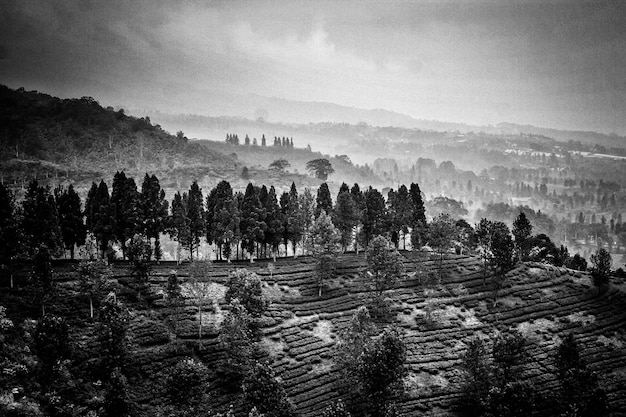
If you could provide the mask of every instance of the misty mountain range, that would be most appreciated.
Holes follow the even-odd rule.
[[[505,135],[516,134],[528,134],[546,136],[561,141],[578,141],[582,143],[597,144],[614,147],[626,147],[626,137],[617,135],[586,131],[564,130],[503,122],[495,125],[481,126],[433,120],[418,119],[402,113],[381,109],[366,109],[335,104],[327,102],[308,102],[256,95],[233,95],[228,97],[217,96],[210,99],[205,116],[217,117],[238,117],[250,120],[262,119],[267,122],[293,124],[323,123],[323,122],[352,124],[365,123],[374,126],[391,126],[412,129],[466,133],[471,131]],[[169,121],[175,120],[178,115],[164,112],[158,109],[119,106],[137,116],[150,115],[167,130]],[[160,115],[165,116],[164,121],[158,119]],[[176,123],[177,130],[180,123]]]

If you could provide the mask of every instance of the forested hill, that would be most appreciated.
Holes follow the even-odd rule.
[[[300,142],[298,148],[269,146],[253,144],[249,146],[226,143],[220,138],[219,142],[188,140],[182,129],[173,135],[150,121],[149,117],[135,117],[126,115],[123,109],[116,110],[111,107],[103,107],[91,97],[76,99],[62,99],[35,91],[16,90],[0,85],[0,182],[22,189],[33,179],[50,186],[73,184],[79,192],[86,193],[91,183],[110,178],[117,171],[124,171],[132,176],[141,177],[146,173],[157,175],[168,192],[186,187],[192,180],[212,184],[225,179],[238,188],[244,189],[249,181],[273,184],[278,187],[288,188],[293,181],[299,186],[317,187],[323,180],[304,174],[307,161],[323,158],[330,159],[336,174],[332,179],[339,185],[342,181],[375,185],[380,182],[369,168],[352,164],[348,159],[332,158],[305,148]],[[283,158],[292,169],[270,169],[272,162]]]
[[[104,108],[90,96],[77,99],[62,99],[34,91],[14,90],[0,85],[0,158],[4,181],[21,181],[24,172],[32,174],[39,170],[40,175],[65,175],[74,177],[90,173],[110,173],[112,169],[160,172],[182,165],[201,164],[211,164],[234,167],[235,163],[231,157],[209,149],[197,143],[188,141],[181,131],[175,136],[165,131],[158,125],[153,125],[148,117],[138,118],[125,115],[123,108],[117,111],[110,107]]]

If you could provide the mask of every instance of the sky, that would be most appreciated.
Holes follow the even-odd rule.
[[[303,101],[328,102],[362,108],[382,108],[419,118],[482,125],[507,122],[576,130],[589,130],[626,135],[626,2],[618,1],[401,1],[236,1],[63,0],[1,0],[0,5],[0,84],[67,97],[93,96],[103,105],[124,104],[173,112],[221,115],[218,103],[232,95],[257,95]]]

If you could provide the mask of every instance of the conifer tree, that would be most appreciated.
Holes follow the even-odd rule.
[[[218,255],[221,259],[224,255],[229,261],[231,254],[231,244],[239,232],[240,222],[240,213],[230,185],[227,181],[221,181],[214,190],[216,192],[211,191],[212,198],[207,197],[207,230],[209,230],[209,220],[211,223],[210,232],[213,240],[218,248]]]
[[[271,186],[268,194],[265,200],[264,205],[266,216],[267,231],[266,230],[264,243],[270,245],[274,259],[275,260],[283,234],[283,222],[282,213],[277,199],[275,187]]]
[[[364,194],[365,202],[365,210],[363,218],[363,234],[365,246],[368,246],[373,237],[385,233],[386,229],[386,206],[385,201],[381,193],[375,188],[370,187]]]
[[[599,293],[603,293],[608,289],[612,263],[612,259],[610,254],[605,248],[601,248],[596,251],[596,253],[591,255],[590,259],[592,265],[590,269],[593,283],[598,289]]]
[[[154,239],[154,258],[159,261],[161,256],[160,241],[160,234],[164,232],[168,213],[168,203],[165,197],[165,192],[161,188],[158,178],[154,175],[150,176],[146,174],[143,180],[140,198],[141,214],[141,231],[145,234],[148,239]]]
[[[340,191],[337,197],[335,208],[333,212],[333,221],[340,233],[342,250],[345,252],[350,244],[351,243],[354,230],[358,223],[357,210],[352,196],[349,191]]]
[[[425,242],[427,223],[425,214],[425,210],[420,188],[418,184],[412,183],[410,186],[409,194],[411,203],[411,212],[412,214],[410,223],[411,231],[411,242],[413,249],[417,249],[422,246]]]
[[[183,206],[185,209],[186,216],[189,222],[189,238],[186,243],[186,246],[190,253],[191,260],[193,260],[193,252],[198,249],[200,242],[200,238],[205,232],[205,217],[204,204],[202,192],[196,181],[194,181],[190,187],[188,194],[183,194]]]
[[[261,145],[262,147],[266,147],[266,139],[264,134],[263,133],[261,140]]]
[[[325,182],[320,185],[317,192],[316,205],[316,217],[318,217],[323,210],[329,217],[332,213],[333,204],[328,186],[326,182]]]
[[[83,220],[83,213],[81,209],[81,200],[79,196],[74,190],[73,185],[66,189],[60,186],[55,189],[55,197],[59,213],[59,221],[65,249],[70,250],[71,259],[74,259],[74,255],[75,247],[84,245],[86,236],[86,229]]]
[[[134,179],[125,175],[124,171],[116,173],[114,177],[113,182],[110,202],[114,211],[114,216],[115,220],[113,233],[116,239],[121,245],[123,258],[126,258],[126,249],[127,241],[139,230],[140,212],[140,207],[139,194]]]
[[[242,248],[246,250],[250,257],[250,262],[253,262],[254,253],[256,244],[262,242],[264,238],[264,234],[267,228],[265,221],[265,211],[259,199],[258,194],[253,185],[249,182],[245,193],[241,208],[241,217],[240,226],[242,237]]]
[[[22,205],[22,216],[21,229],[24,235],[27,254],[33,255],[42,244],[46,246],[52,255],[58,255],[61,251],[63,247],[62,233],[59,224],[59,217],[56,202],[50,191],[49,187],[40,186],[36,180],[32,180],[28,187]]]
[[[171,213],[169,218],[167,227],[168,233],[172,239],[178,242],[179,248],[178,252],[180,252],[180,248],[184,247],[190,236],[189,221],[188,217],[186,215],[186,210],[183,204],[183,199],[179,191],[174,196],[171,206]],[[178,255],[176,260],[180,261],[180,257]]]
[[[102,179],[93,196],[89,197],[86,206],[88,210],[88,220],[91,213],[90,229],[95,236],[102,254],[104,255],[114,237],[114,232],[115,219],[113,214],[114,210],[111,204],[107,185]]]
[[[357,222],[356,227],[355,251],[358,255],[359,249],[359,244],[360,226],[362,227],[366,210],[366,204],[364,195],[359,186],[356,182],[351,189],[350,193],[353,199],[355,206],[356,213],[356,218]]]
[[[529,252],[530,248],[528,244],[530,238],[532,234],[532,225],[526,216],[524,212],[520,212],[519,214],[513,223],[513,228],[512,233],[515,239],[515,248],[517,252],[519,259],[523,261],[527,259]]]
[[[399,244],[399,236],[402,235],[403,244],[403,248],[406,249],[406,236],[408,233],[412,222],[413,212],[413,207],[408,190],[405,185],[401,185],[397,192],[393,193],[393,199],[390,191],[390,199],[388,197],[389,213],[391,228],[398,237],[394,242],[398,248]]]
[[[93,232],[93,227],[95,220],[96,214],[98,210],[97,203],[97,199],[98,185],[93,181],[90,189],[89,189],[85,203],[85,208],[84,212],[85,218],[85,225],[88,231]]]

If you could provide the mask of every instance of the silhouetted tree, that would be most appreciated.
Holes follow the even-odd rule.
[[[263,203],[266,215],[266,219],[265,222],[267,226],[264,237],[264,244],[269,245],[272,251],[273,256],[275,260],[283,234],[283,216],[278,202],[275,187],[271,186],[267,195]]]
[[[608,289],[610,276],[611,272],[612,262],[611,254],[603,248],[599,248],[590,258],[592,266],[591,266],[590,270],[594,285],[598,288],[599,293],[604,293]]]
[[[316,204],[316,217],[318,217],[323,210],[329,217],[332,213],[333,205],[329,189],[327,183],[323,182],[320,186],[317,191]]]
[[[412,213],[413,207],[409,192],[405,185],[401,185],[396,193],[389,191],[388,208],[393,239],[392,240],[398,249],[400,233],[402,234],[403,246],[406,250],[406,236],[408,233],[412,222],[413,212]]]
[[[365,210],[363,218],[363,226],[362,230],[365,246],[368,246],[372,238],[375,236],[384,234],[386,230],[386,206],[384,198],[380,192],[374,188],[370,187],[364,194],[365,204]]]
[[[127,241],[139,230],[140,212],[140,207],[139,194],[134,179],[125,175],[124,171],[116,173],[114,177],[113,182],[110,202],[114,211],[114,225],[113,232],[116,239],[121,245],[123,257],[126,258],[126,249]]]
[[[416,249],[422,246],[425,242],[427,223],[424,204],[421,194],[420,186],[413,182],[410,186],[409,195],[411,203],[411,243],[413,248]]]
[[[67,190],[60,186],[55,189],[55,197],[59,213],[59,222],[63,241],[65,248],[70,251],[71,259],[74,259],[75,247],[84,245],[86,236],[86,229],[83,220],[84,215],[81,208],[81,200],[79,196],[74,190],[71,184]]]
[[[253,262],[254,252],[256,245],[263,241],[265,231],[267,228],[265,221],[265,211],[259,199],[258,193],[250,182],[247,187],[241,207],[241,217],[240,226],[242,237],[242,246],[249,254],[250,258],[250,262]]]
[[[513,223],[513,228],[512,233],[515,239],[515,246],[518,256],[522,261],[527,259],[529,253],[528,240],[532,234],[532,226],[530,222],[527,218],[524,212],[520,212],[518,216]]]
[[[340,233],[342,250],[346,251],[352,240],[354,230],[358,223],[358,216],[357,209],[350,191],[341,191],[338,195],[334,211],[332,217],[333,221]]]
[[[207,197],[207,236],[211,236],[211,241],[214,241],[218,248],[218,255],[221,259],[224,255],[229,261],[231,254],[231,244],[235,238],[239,235],[240,219],[240,213],[230,185],[227,181],[221,181],[211,193],[213,196]],[[213,198],[213,202],[209,201]]]
[[[140,230],[145,234],[148,239],[154,239],[154,259],[160,260],[162,253],[160,246],[160,236],[165,230],[168,213],[168,203],[165,197],[165,192],[161,188],[158,178],[154,175],[150,176],[146,174],[143,180],[140,198],[141,214]]]
[[[307,171],[314,176],[319,179],[325,181],[327,180],[330,174],[334,173],[334,169],[332,165],[328,159],[315,159],[307,162],[306,167]]]
[[[36,180],[32,180],[28,185],[22,206],[22,214],[21,229],[24,235],[24,240],[27,254],[32,256],[41,244],[45,244],[51,254],[55,255],[59,254],[63,247],[62,233],[59,224],[59,217],[56,202],[50,191],[49,187],[40,186]]]
[[[281,158],[270,163],[269,168],[271,170],[275,170],[280,172],[284,172],[285,168],[289,167],[290,163],[286,160]]]
[[[182,202],[186,212],[186,216],[189,220],[189,239],[185,245],[189,251],[192,261],[193,259],[193,251],[199,247],[201,237],[205,232],[205,217],[204,204],[202,192],[196,181],[194,181],[190,187],[188,194],[183,194]]]

